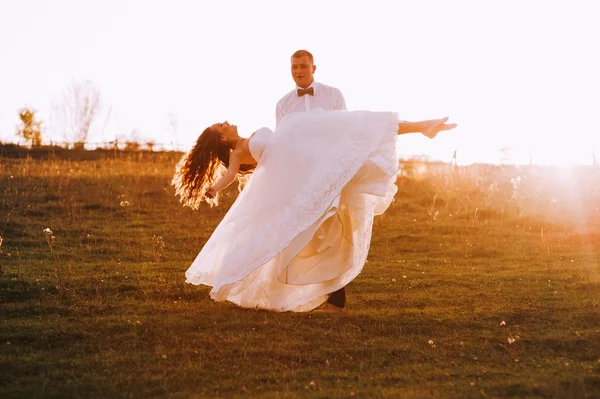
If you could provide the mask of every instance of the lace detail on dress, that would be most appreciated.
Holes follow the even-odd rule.
[[[354,139],[339,146],[329,155],[327,164],[320,168],[320,174],[313,175],[310,182],[306,186],[311,188],[310,191],[302,190],[284,210],[274,215],[274,219],[281,221],[278,231],[281,239],[278,245],[272,246],[259,258],[253,259],[245,259],[238,265],[236,273],[223,279],[216,289],[240,280],[257,267],[264,264],[272,258],[291,242],[293,238],[306,229],[327,210],[332,202],[341,192],[344,187],[364,164],[371,153],[376,150],[380,142],[391,135],[396,139],[398,126],[398,120],[395,114],[388,114],[386,126],[374,127],[368,125],[369,119],[363,120],[361,126],[357,128],[355,120],[346,120],[341,130],[360,129],[359,133],[353,135]],[[365,243],[361,252],[365,252],[363,264],[370,244],[371,228],[363,234],[370,239],[359,240]],[[377,139],[368,133],[377,129],[386,131]],[[265,236],[262,245],[271,245]],[[228,226],[235,227],[235,220],[230,220]],[[322,175],[326,173],[329,177],[324,179]]]
[[[279,311],[308,311],[324,302],[327,294],[346,285],[360,273],[367,257],[374,215],[382,213],[389,206],[397,189],[394,183],[398,169],[395,144],[397,136],[397,119],[394,113],[346,112],[336,111],[295,115],[282,121],[264,149],[259,162],[247,187],[241,193],[186,273],[187,283],[212,285],[210,296],[216,300],[227,300],[244,307],[255,307]]]

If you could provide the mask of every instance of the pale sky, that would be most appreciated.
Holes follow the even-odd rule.
[[[530,147],[536,163],[591,162],[592,148],[600,155],[600,34],[600,3],[594,0],[415,1],[259,0],[181,1],[119,0],[0,0],[0,141],[16,142],[17,109],[26,105],[37,109],[42,120],[49,121],[51,104],[60,100],[61,92],[72,78],[89,79],[101,90],[103,110],[88,141],[110,141],[117,135],[128,139],[133,129],[139,130],[141,141],[151,139],[187,150],[206,126],[225,119],[237,125],[244,136],[263,126],[274,128],[276,101],[295,87],[288,68],[291,53],[304,48],[315,54],[316,80],[342,89],[348,108],[398,112],[402,119],[415,120],[448,116],[460,127],[431,141],[417,136],[399,139],[400,154],[426,154],[448,161],[456,148],[460,163],[500,161],[502,147],[512,147],[513,160],[526,163]],[[175,136],[168,131],[169,113],[176,116],[180,124]],[[60,133],[48,131],[46,137],[60,142]],[[104,129],[110,107],[112,111]]]

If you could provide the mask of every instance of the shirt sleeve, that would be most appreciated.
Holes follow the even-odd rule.
[[[336,108],[334,109],[339,110],[347,110],[346,103],[344,97],[339,89],[336,89],[335,93],[336,105],[335,103]]]
[[[280,102],[278,102],[276,106],[276,126],[278,125],[281,120],[284,116],[283,107],[282,107]]]

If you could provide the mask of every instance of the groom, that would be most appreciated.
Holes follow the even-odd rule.
[[[296,88],[288,93],[279,100],[276,106],[276,126],[286,115],[297,112],[309,112],[317,108],[321,108],[325,111],[336,110],[346,110],[346,103],[341,91],[337,88],[320,83],[314,81],[313,75],[316,70],[313,56],[309,51],[303,50],[297,50],[291,57],[291,74],[296,84]],[[323,312],[341,312],[345,309],[346,297],[345,288],[342,288],[330,294],[326,304],[317,311]]]
[[[339,89],[320,83],[314,81],[313,75],[316,70],[313,55],[309,52],[305,50],[297,50],[291,57],[291,70],[292,76],[296,84],[296,88],[281,98],[276,105],[276,125],[278,125],[282,118],[289,114],[297,112],[308,112],[317,108],[321,108],[326,111],[333,110],[346,110],[346,105],[344,97]]]

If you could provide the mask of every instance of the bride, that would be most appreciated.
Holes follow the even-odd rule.
[[[432,139],[441,131],[453,129],[457,125],[446,123],[448,118],[415,122],[399,122],[395,113],[360,111],[316,111],[289,115],[281,121],[275,132],[265,128],[259,129],[246,139],[238,136],[237,127],[226,122],[212,125],[201,134],[194,146],[179,162],[172,183],[182,203],[196,210],[204,200],[213,205],[218,203],[218,193],[240,176],[252,173],[247,184],[186,272],[186,283],[211,286],[210,297],[217,301],[230,301],[242,307],[301,312],[313,310],[327,301],[329,294],[344,287],[360,273],[366,261],[371,238],[373,218],[386,210],[397,191],[395,183],[399,163],[396,153],[397,135],[419,132]]]

